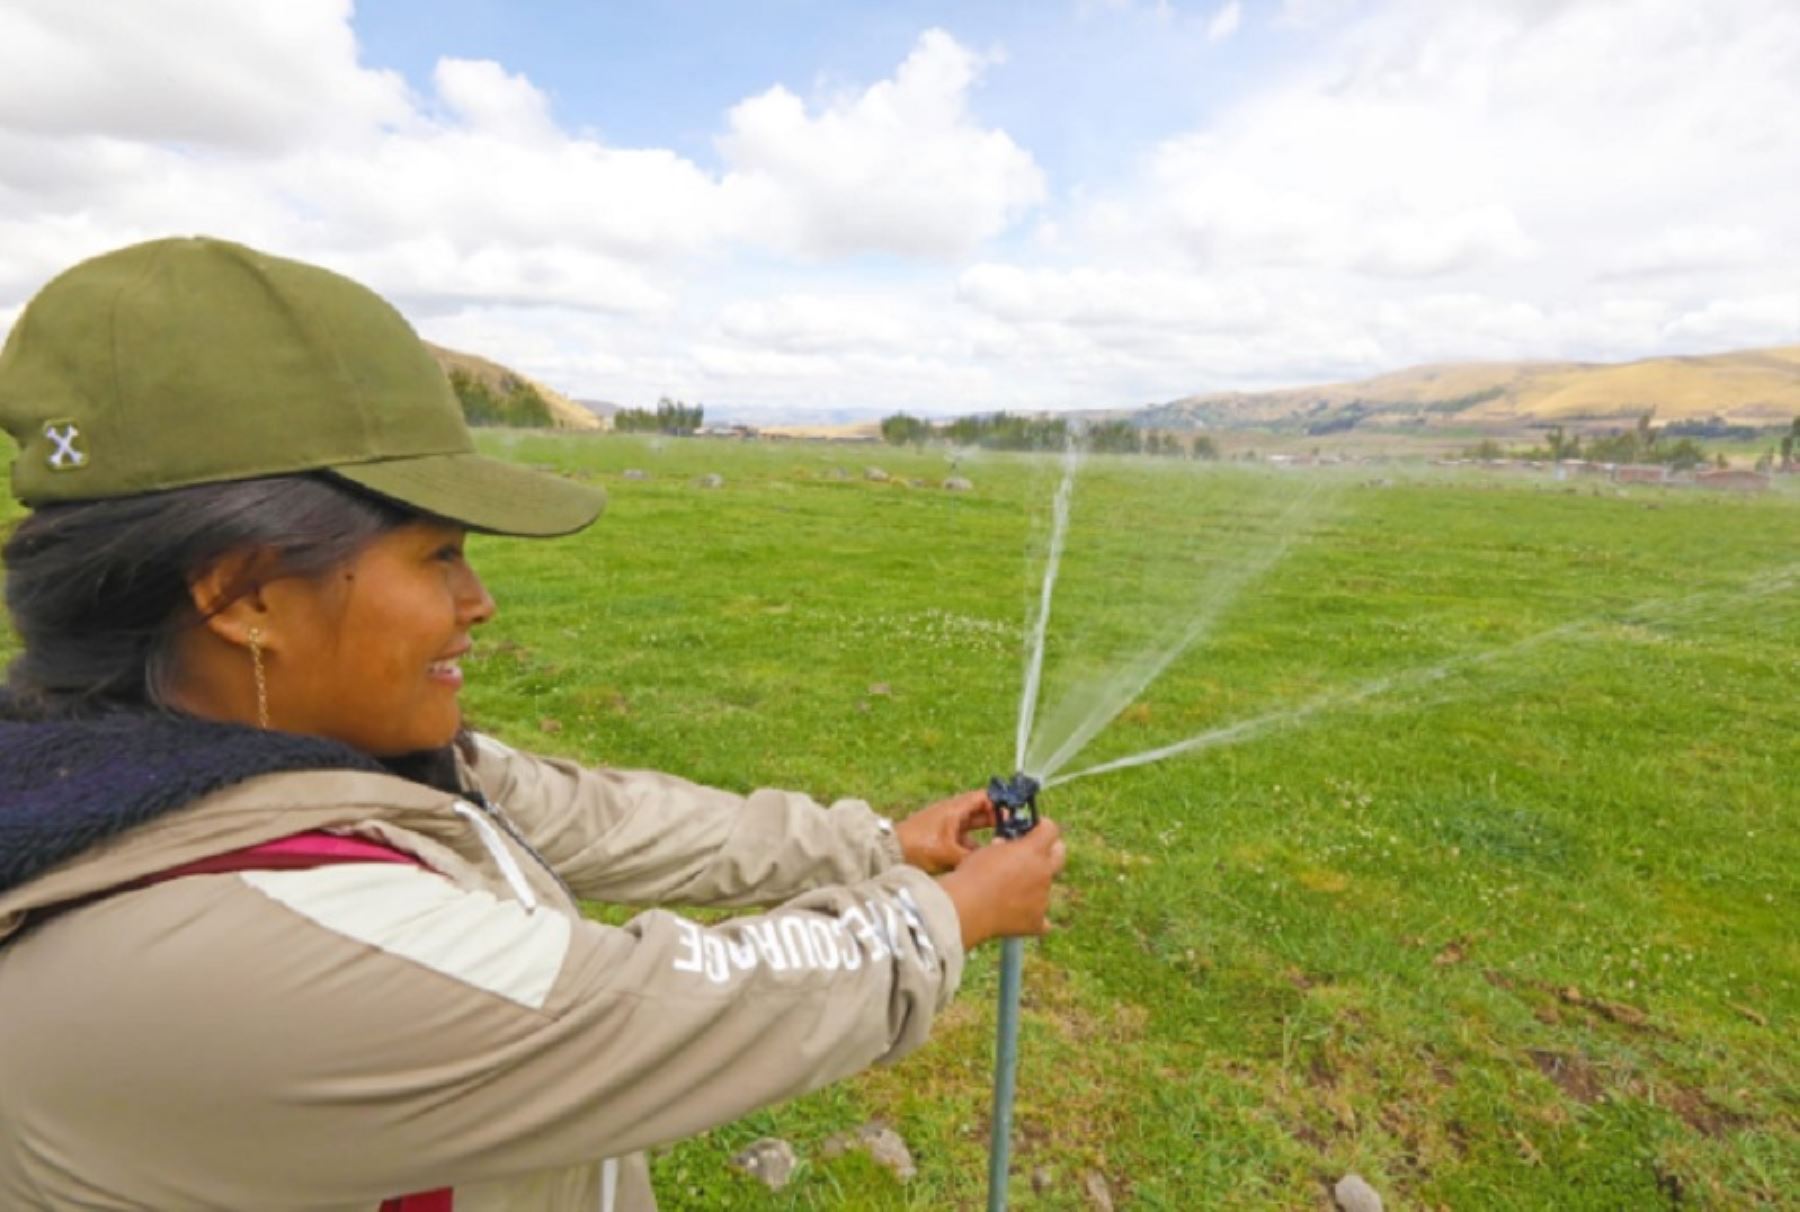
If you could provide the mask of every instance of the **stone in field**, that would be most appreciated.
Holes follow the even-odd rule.
[[[1339,1180],[1334,1189],[1334,1197],[1341,1212],[1382,1212],[1383,1206],[1381,1198],[1371,1185],[1358,1174],[1349,1173]]]
[[[1099,1212],[1113,1212],[1114,1208],[1110,1187],[1104,1175],[1097,1171],[1090,1171],[1083,1178],[1083,1190],[1090,1207]]]
[[[624,479],[638,481],[648,481],[651,477],[650,473],[642,469],[634,468],[627,469],[622,473]]]
[[[875,1162],[892,1172],[900,1182],[910,1181],[916,1174],[916,1166],[907,1144],[899,1134],[891,1128],[874,1123],[863,1126],[859,1134],[860,1142]]]
[[[731,1165],[762,1181],[771,1190],[780,1191],[789,1182],[798,1160],[791,1144],[778,1138],[766,1137],[754,1142],[732,1158]]]
[[[699,478],[695,482],[698,487],[705,489],[715,489],[722,488],[725,482],[723,477],[716,473],[711,473]]]
[[[865,467],[864,479],[873,482],[886,482],[891,478],[884,469],[874,466]]]
[[[944,481],[943,486],[946,491],[959,492],[973,491],[974,486],[971,481],[963,477],[950,477]]]
[[[850,478],[849,472],[841,466],[833,466],[825,474],[827,479],[842,481]]]
[[[899,1181],[906,1182],[916,1176],[916,1166],[906,1142],[896,1131],[877,1120],[863,1125],[853,1133],[847,1132],[835,1133],[821,1145],[821,1155],[828,1159],[838,1157],[853,1148],[860,1148],[866,1151],[873,1161],[892,1172]]]

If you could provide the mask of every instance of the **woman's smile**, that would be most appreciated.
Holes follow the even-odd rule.
[[[428,676],[433,680],[447,686],[454,691],[460,690],[464,682],[464,675],[461,665],[461,657],[469,651],[469,646],[465,646],[454,655],[432,663],[427,669]]]
[[[494,602],[464,556],[464,530],[450,523],[424,519],[394,528],[371,542],[333,576],[273,581],[261,589],[268,648],[267,693],[272,724],[285,730],[328,736],[380,757],[437,748],[451,742],[462,723],[457,698],[465,680],[463,660],[472,649],[471,631],[495,614]]]

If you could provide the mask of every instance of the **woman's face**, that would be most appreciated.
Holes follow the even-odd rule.
[[[446,523],[419,520],[384,533],[344,566],[316,579],[278,579],[261,589],[268,608],[267,693],[271,726],[278,729],[333,738],[376,756],[391,756],[449,744],[460,726],[461,657],[470,650],[472,629],[495,615],[495,604],[464,557],[464,530]]]

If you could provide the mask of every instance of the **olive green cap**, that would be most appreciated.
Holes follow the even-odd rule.
[[[591,523],[605,504],[600,490],[477,454],[450,382],[405,319],[376,293],[336,273],[214,238],[173,238],[127,247],[81,263],[48,283],[27,306],[0,351],[0,423],[20,446],[12,468],[12,492],[27,506],[118,497],[204,483],[324,470],[402,505],[488,532],[541,536],[569,533]]]

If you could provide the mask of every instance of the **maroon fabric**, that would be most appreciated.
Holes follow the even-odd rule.
[[[354,862],[378,862],[425,865],[415,856],[378,843],[317,831],[292,835],[239,850],[211,856],[158,873],[138,882],[139,887],[189,875],[224,873],[243,870],[270,870],[303,869],[332,864]]]
[[[446,1188],[438,1190],[389,1199],[383,1202],[379,1212],[453,1212],[454,1197],[452,1189]]]

